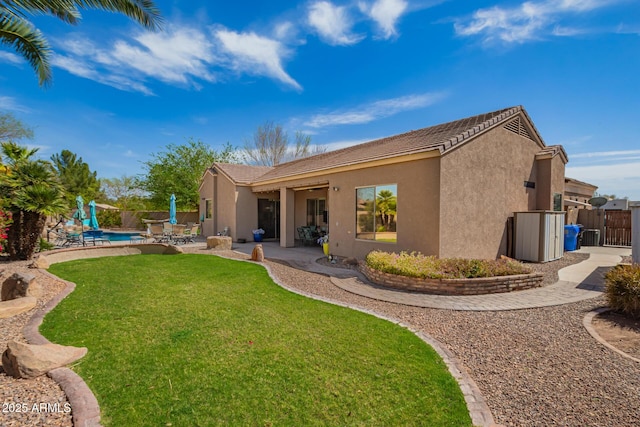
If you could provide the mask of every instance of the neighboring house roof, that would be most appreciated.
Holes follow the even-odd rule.
[[[565,184],[575,184],[580,186],[593,188],[594,192],[598,187],[598,186],[572,178],[568,177],[565,177]]]
[[[302,174],[316,172],[408,155],[430,152],[435,152],[439,155],[443,155],[471,140],[475,137],[499,125],[504,125],[506,129],[536,142],[542,150],[536,155],[543,158],[560,155],[564,163],[568,161],[565,151],[561,146],[546,146],[530,118],[522,106],[516,106],[408,132],[337,150],[319,154],[270,167],[222,164],[214,163],[213,168],[220,171],[237,183],[246,184],[257,184],[296,176]]]
[[[120,208],[108,204],[100,203],[96,203],[96,207],[105,210],[120,210]]]
[[[250,184],[260,177],[273,169],[273,167],[263,166],[256,166],[239,164],[217,163],[213,163],[212,169],[225,175],[230,178],[234,182],[240,184]]]

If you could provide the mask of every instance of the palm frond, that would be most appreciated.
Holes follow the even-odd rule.
[[[15,199],[12,204],[22,210],[30,212],[36,212],[45,215],[51,215],[64,212],[69,208],[59,188],[49,186],[45,184],[36,184],[30,186],[24,187],[15,192]]]
[[[36,29],[27,21],[17,16],[8,14],[0,9],[0,43],[13,47],[19,54],[23,56],[35,71],[38,76],[39,84],[47,87],[52,82],[52,75],[48,60],[50,52],[49,45],[40,31]]]
[[[153,0],[69,0],[79,9],[95,9],[121,13],[136,21],[147,29],[156,30],[160,29],[162,25],[162,20],[159,8],[155,4]]]
[[[32,15],[41,14],[54,16],[69,24],[76,24],[80,18],[80,14],[75,6],[73,1],[69,0],[4,0],[0,2],[0,9],[4,9],[10,14],[25,18],[27,13]]]

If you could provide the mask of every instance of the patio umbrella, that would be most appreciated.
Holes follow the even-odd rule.
[[[78,220],[82,223],[83,220],[86,219],[86,214],[84,210],[84,202],[82,196],[77,196],[76,199],[77,211],[73,214],[73,218]]]
[[[76,202],[77,208],[76,212],[73,214],[73,218],[79,220],[79,221],[81,225],[81,230],[80,234],[82,237],[82,242],[84,247],[83,219],[84,221],[86,218],[86,214],[84,210],[84,202],[82,196],[78,195],[76,198]]]
[[[96,215],[96,204],[94,200],[91,200],[88,205],[90,209],[90,217],[89,226],[94,230],[98,230],[99,226],[98,221]]]
[[[169,221],[170,224],[177,224],[176,213],[176,199],[174,194],[172,194],[170,200],[170,208],[169,212],[170,216]]]

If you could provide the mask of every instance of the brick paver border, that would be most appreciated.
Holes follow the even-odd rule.
[[[72,420],[74,426],[91,427],[101,427],[100,420],[100,409],[97,399],[83,379],[69,368],[64,367],[50,370],[47,374],[61,387],[68,399],[72,409]],[[40,334],[39,327],[42,323],[44,316],[48,313],[67,296],[74,290],[76,285],[72,282],[66,281],[42,269],[38,269],[41,273],[50,277],[56,280],[62,281],[66,285],[64,289],[47,303],[42,310],[37,311],[23,329],[23,333],[27,341],[31,344],[41,345],[51,343],[45,337]]]

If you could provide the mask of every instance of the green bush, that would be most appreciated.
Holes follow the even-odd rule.
[[[614,310],[622,312],[634,318],[640,318],[640,264],[634,264],[632,265],[618,265],[605,274],[606,292],[606,296],[610,307]]]
[[[40,239],[37,251],[42,252],[51,250],[55,248],[54,244],[42,238],[40,238]]]
[[[96,213],[96,215],[98,222],[101,227],[119,227],[122,225],[122,221],[120,211],[112,210],[103,210]]]
[[[366,263],[370,268],[387,273],[411,277],[437,279],[443,278],[448,279],[469,278],[490,277],[531,273],[530,269],[517,261],[509,260],[488,260],[453,258],[439,259],[433,256],[427,256],[414,252],[391,253],[379,251],[371,251],[366,258]]]

